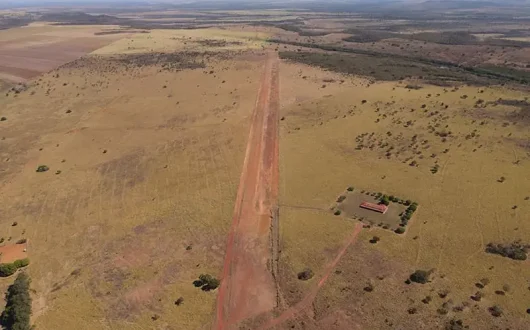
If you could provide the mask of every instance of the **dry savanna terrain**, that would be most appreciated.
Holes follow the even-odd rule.
[[[442,20],[366,18],[362,15],[296,10],[226,10],[196,12],[179,10],[126,12],[103,18],[99,25],[56,25],[42,22],[0,31],[0,206],[0,262],[14,254],[32,259],[26,271],[32,277],[33,323],[40,329],[459,329],[527,329],[530,322],[530,261],[500,255],[496,244],[506,245],[526,255],[530,242],[530,94],[528,84],[528,29],[522,24],[502,18],[494,29],[482,18],[472,18],[462,34],[461,15]],[[270,237],[270,259],[255,261],[271,272],[275,308],[247,320],[231,297],[260,296],[245,284],[263,284],[230,274],[230,258],[264,256],[263,247],[238,252],[238,232],[250,232],[244,215],[252,215],[259,224],[260,239]],[[377,202],[383,195],[390,198],[389,212],[379,216],[356,207],[362,201]],[[202,290],[193,283],[202,274],[210,274],[221,281],[220,289]],[[274,183],[279,172],[278,196],[261,186]],[[14,281],[10,277],[0,279],[2,290]],[[274,157],[274,142],[279,143],[279,162]],[[223,287],[227,273],[232,276],[229,287]],[[195,29],[177,29],[189,23]]]
[[[214,292],[204,292],[190,284],[203,272],[218,275],[224,256],[224,249],[245,148],[249,118],[257,94],[259,78],[264,57],[242,33],[211,30],[189,31],[154,31],[125,38],[82,58],[30,80],[20,92],[5,90],[1,97],[3,121],[1,131],[2,229],[6,242],[24,237],[30,241],[31,275],[35,292],[33,314],[39,329],[151,328],[157,318],[156,326],[175,329],[194,329],[210,323],[216,296]],[[132,47],[150,47],[148,52],[132,52]],[[231,46],[204,46],[221,40]],[[47,172],[35,172],[40,164],[49,167]],[[174,304],[179,297],[185,298],[182,308]]]

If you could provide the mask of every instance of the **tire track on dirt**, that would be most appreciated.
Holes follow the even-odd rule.
[[[276,286],[270,269],[271,257],[271,217],[277,208],[278,186],[278,101],[278,55],[270,53],[267,58],[254,110],[251,118],[250,129],[240,181],[235,204],[232,225],[227,239],[226,252],[221,284],[218,295],[216,319],[214,323],[214,329],[222,329],[229,328],[246,319],[272,310],[276,305]]]
[[[282,313],[281,315],[259,328],[259,330],[265,330],[281,324],[290,319],[294,318],[305,311],[312,306],[315,298],[320,289],[327,281],[332,272],[348,249],[356,240],[358,235],[362,229],[362,225],[360,223],[356,223],[354,230],[334,259],[327,265],[321,278],[315,287],[298,303]]]

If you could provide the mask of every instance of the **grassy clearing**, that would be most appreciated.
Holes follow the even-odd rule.
[[[476,292],[475,282],[486,276],[496,288],[506,284],[512,287],[526,287],[527,269],[516,261],[485,253],[484,248],[488,242],[512,242],[515,238],[527,241],[530,228],[523,220],[525,212],[530,206],[525,200],[526,191],[530,185],[523,165],[530,161],[525,150],[513,141],[524,138],[526,122],[515,122],[507,126],[501,118],[511,113],[510,106],[473,107],[479,98],[487,102],[500,98],[524,100],[524,93],[502,89],[466,87],[451,91],[441,87],[427,86],[417,90],[403,88],[406,84],[378,83],[368,86],[362,82],[353,79],[340,85],[350,84],[348,90],[317,100],[311,98],[292,104],[283,111],[285,119],[282,123],[282,203],[301,207],[327,209],[337,197],[337,191],[343,191],[349,183],[374,191],[390,191],[398,196],[406,196],[421,204],[404,236],[378,230],[363,233],[359,240],[368,242],[374,235],[382,238],[378,243],[371,245],[386,261],[376,265],[403,270],[403,276],[379,289],[377,297],[390,296],[394,290],[418,302],[433,288],[437,290],[446,287],[455,303],[470,301],[469,296]],[[526,293],[513,291],[508,299],[487,289],[488,303],[497,304],[510,313],[509,321],[516,325],[523,321],[525,310],[520,307],[526,300]],[[405,280],[414,269],[436,269],[434,280],[425,290],[409,289],[394,286]],[[340,291],[348,280],[335,283],[332,277],[330,285],[333,289],[325,295],[323,306],[330,301],[345,305],[351,303],[351,295]],[[384,314],[403,313],[403,305],[356,297],[360,305],[383,306]],[[481,306],[467,318],[478,324],[485,324],[490,320],[486,305]],[[373,148],[356,149],[355,137],[364,134],[371,136]],[[436,320],[441,303],[429,305],[422,317],[429,322]],[[364,285],[352,293],[364,292],[363,287],[378,274],[374,271],[364,273],[360,270],[357,279]],[[306,86],[298,97],[322,90],[321,82],[313,80],[313,90]],[[304,75],[312,77],[317,69],[295,64],[283,64],[297,67]],[[283,89],[289,90],[289,84],[297,84],[297,78],[288,75],[282,82]],[[325,90],[331,91],[343,76],[338,77]],[[443,130],[452,131],[451,136],[436,134]],[[392,145],[394,149],[389,159],[385,154]],[[430,172],[435,164],[440,164],[437,173]],[[393,266],[389,259],[400,262],[402,266]],[[519,178],[508,186],[508,177]],[[502,175],[507,179],[501,183],[497,181]],[[357,250],[352,248],[349,253],[355,254]],[[467,138],[475,130],[475,137]],[[409,165],[415,159],[417,166]],[[300,84],[306,80],[298,78]]]
[[[26,237],[30,240],[31,272],[39,307],[34,310],[40,328],[97,329],[104,321],[109,327],[132,329],[171,325],[189,329],[209,326],[214,309],[216,292],[204,292],[191,284],[202,272],[218,276],[221,271],[227,232],[230,225],[248,131],[248,116],[255,103],[262,58],[255,54],[256,60],[235,59],[209,59],[204,61],[205,69],[168,71],[158,62],[128,68],[120,62],[98,61],[99,56],[87,56],[93,60],[93,70],[84,66],[67,66],[51,72],[28,84],[29,88],[15,97],[2,95],[3,113],[10,118],[3,127],[4,156],[11,159],[0,177],[3,183],[2,193],[13,202],[5,203],[1,224],[4,232],[16,239]],[[50,170],[42,173],[34,172],[39,164],[46,164]],[[181,307],[173,304],[181,295],[185,300]]]

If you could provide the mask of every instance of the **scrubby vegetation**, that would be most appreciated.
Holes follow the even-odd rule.
[[[530,81],[530,73],[520,70],[510,68],[490,66],[474,67],[468,67],[450,62],[427,58],[378,52],[376,51],[322,44],[308,43],[271,39],[270,42],[293,45],[301,47],[314,48],[327,51],[330,53],[322,53],[298,51],[299,52],[290,51],[278,52],[281,58],[310,65],[315,65],[330,70],[338,72],[372,77],[378,80],[399,80],[409,77],[421,77],[424,81],[440,83],[458,81],[474,84],[486,85],[503,81],[512,81],[527,85]],[[357,54],[354,57],[348,54]]]
[[[485,252],[493,254],[497,254],[514,260],[527,260],[527,254],[530,249],[530,244],[524,244],[519,241],[516,241],[510,244],[502,244],[488,243],[486,247]]]
[[[6,306],[0,317],[1,324],[5,329],[18,330],[30,330],[31,303],[30,288],[30,278],[26,273],[22,272],[17,277],[13,284],[8,289],[5,297],[6,301]]]
[[[49,167],[45,165],[41,165],[37,168],[36,172],[45,172],[49,170]]]
[[[417,283],[424,284],[429,282],[429,278],[431,273],[431,271],[420,270],[416,270],[415,272],[411,274],[409,278],[410,280],[411,281]]]
[[[194,281],[193,283],[195,287],[199,287],[204,291],[209,291],[214,290],[220,285],[220,281],[216,278],[208,274],[200,274],[199,279]]]
[[[297,274],[297,278],[300,280],[302,280],[306,281],[310,279],[314,276],[314,272],[312,270],[307,268]]]
[[[29,265],[29,260],[30,259],[27,258],[23,259],[17,260],[12,263],[4,263],[0,264],[0,277],[5,277],[13,275],[19,268],[21,268],[25,267]]]

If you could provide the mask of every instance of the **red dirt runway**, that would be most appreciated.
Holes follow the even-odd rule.
[[[239,322],[271,310],[276,306],[276,288],[271,270],[273,261],[271,257],[271,241],[271,233],[272,217],[276,212],[278,205],[278,159],[279,155],[278,138],[279,108],[279,91],[278,60],[276,54],[268,54],[263,74],[261,84],[252,118],[248,142],[234,210],[233,221],[228,239],[221,285],[219,289],[216,320],[213,329],[225,329],[236,327]]]

